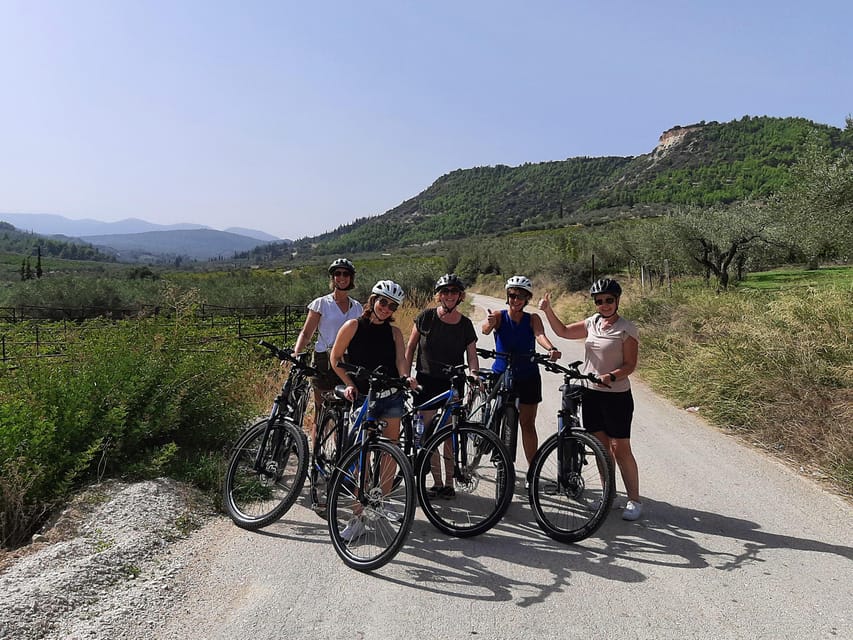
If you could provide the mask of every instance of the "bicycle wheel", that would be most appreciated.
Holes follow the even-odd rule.
[[[331,539],[336,552],[349,567],[362,571],[371,571],[384,565],[396,555],[404,543],[414,517],[415,507],[414,477],[408,459],[396,445],[383,441],[373,441],[366,445],[366,468],[361,470],[359,464],[362,453],[361,445],[350,449],[344,456],[340,466],[333,475],[329,487],[328,525]],[[362,474],[364,483],[364,500],[360,502],[358,487]],[[394,484],[398,468],[404,471],[399,476],[399,483]]]
[[[481,534],[493,527],[504,515],[512,499],[515,476],[514,467],[504,446],[493,433],[476,425],[464,423],[455,428],[444,428],[425,443],[415,475],[419,501],[426,516],[434,526],[444,533],[458,537],[470,537]],[[434,484],[444,485],[444,491],[430,491]],[[453,482],[447,485],[446,478],[449,473],[453,474]],[[490,452],[484,456],[481,452],[486,448]]]
[[[244,432],[235,446],[228,464],[223,485],[223,500],[225,509],[236,525],[249,530],[262,528],[281,518],[293,504],[303,487],[307,473],[307,438],[302,430],[288,421],[276,422],[269,430],[263,452],[260,451],[267,429],[267,419],[255,424]],[[259,451],[260,461],[256,468]]]
[[[326,409],[315,426],[314,444],[311,458],[310,475],[310,493],[312,509],[323,518],[326,519],[328,484],[335,467],[335,462],[338,458],[338,424],[342,417],[336,409]]]
[[[501,440],[510,456],[513,463],[516,459],[518,424],[518,409],[513,405],[508,405],[499,408],[495,414],[493,424],[497,429]]]
[[[575,542],[590,536],[602,525],[610,510],[615,494],[615,481],[613,464],[609,455],[597,438],[583,431],[570,431],[558,440],[558,435],[553,435],[541,446],[532,463],[528,494],[529,502],[540,528],[550,537],[561,542]],[[563,454],[558,453],[562,441]]]
[[[490,407],[487,402],[488,398],[487,394],[475,386],[468,393],[465,404],[465,410],[466,422],[480,426],[485,428],[487,425]]]

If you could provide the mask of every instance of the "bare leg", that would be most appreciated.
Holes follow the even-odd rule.
[[[538,437],[535,426],[538,404],[519,404],[519,424],[521,432],[523,449],[529,466],[532,462],[538,447]],[[511,460],[514,453],[515,452],[511,452]]]

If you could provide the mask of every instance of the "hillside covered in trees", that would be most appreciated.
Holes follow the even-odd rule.
[[[88,244],[57,239],[19,230],[11,224],[0,220],[0,252],[30,256],[36,256],[39,251],[41,256],[73,260],[80,260],[114,262],[116,257],[103,252]]]
[[[299,240],[293,245],[269,245],[247,255],[254,260],[275,259],[289,254],[295,249],[302,255],[314,253],[348,253],[381,250],[473,236],[485,236],[512,230],[530,230],[602,222],[625,218],[650,217],[669,212],[680,206],[715,207],[745,201],[762,201],[781,190],[793,164],[804,149],[808,138],[817,139],[835,152],[853,148],[853,129],[844,130],[799,118],[746,117],[729,123],[707,122],[671,129],[661,136],[661,144],[650,153],[634,157],[571,158],[561,161],[530,163],[515,167],[501,165],[457,170],[443,176],[420,193],[380,216],[360,218],[329,233]]]

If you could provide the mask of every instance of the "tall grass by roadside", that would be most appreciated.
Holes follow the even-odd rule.
[[[197,474],[206,466],[198,460],[231,444],[237,431],[257,410],[249,379],[260,375],[251,347],[238,341],[191,349],[173,330],[163,333],[163,326],[138,322],[110,324],[69,333],[63,357],[23,360],[18,367],[0,371],[0,545],[11,547],[23,543],[44,520],[49,512],[84,482],[103,477],[143,478],[166,474],[179,476],[188,469]]]
[[[843,277],[815,280],[815,284],[791,287],[783,284],[793,277],[788,273],[777,286],[769,287],[767,274],[755,274],[756,286],[744,285],[718,295],[697,280],[677,282],[671,296],[662,290],[643,297],[629,284],[619,312],[639,324],[641,335],[639,374],[659,392],[685,407],[695,407],[714,424],[733,431],[815,475],[826,477],[845,493],[853,493],[853,285],[848,271],[835,271]],[[562,319],[580,318],[592,312],[588,296],[577,294],[562,297],[556,307]]]

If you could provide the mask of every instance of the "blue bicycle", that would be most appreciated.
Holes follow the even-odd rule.
[[[444,374],[450,376],[450,389],[411,409],[401,420],[401,437],[403,449],[413,463],[419,502],[426,516],[435,527],[448,534],[459,537],[470,537],[486,532],[501,520],[510,504],[514,488],[515,474],[513,462],[506,448],[495,434],[479,425],[467,421],[462,398],[466,383],[465,366],[445,367]],[[419,411],[437,409],[438,413],[426,427],[419,443],[416,442],[413,422]],[[478,380],[466,379],[473,386],[479,386]]]
[[[351,445],[341,456],[332,473],[328,486],[328,500],[327,517],[330,536],[336,552],[348,566],[361,571],[369,571],[379,568],[391,560],[403,545],[414,517],[415,507],[415,482],[410,462],[398,445],[382,435],[385,422],[374,417],[375,399],[394,393],[406,393],[409,388],[407,378],[393,377],[352,365],[341,363],[353,378],[368,381],[369,389],[360,406],[356,404],[350,418],[347,442]],[[346,387],[338,386],[333,393],[341,399]]]

